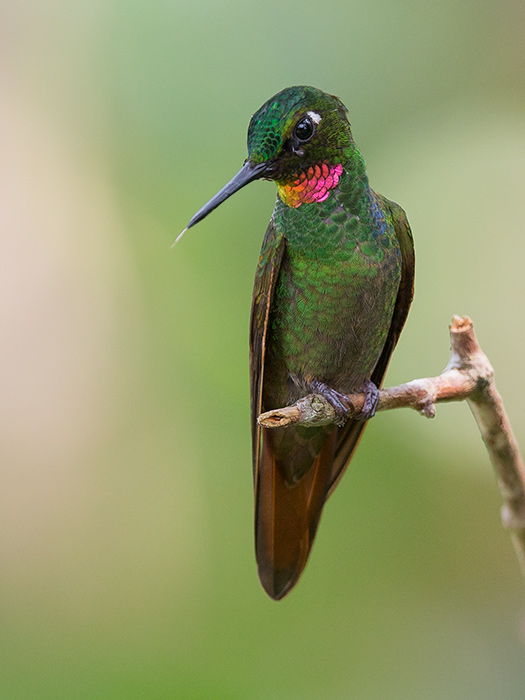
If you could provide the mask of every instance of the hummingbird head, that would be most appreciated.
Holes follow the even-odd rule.
[[[284,89],[271,98],[252,116],[248,130],[248,160],[254,164],[264,162],[268,164],[268,179],[275,179],[295,174],[303,168],[325,159],[336,161],[344,158],[344,153],[353,143],[345,105],[337,98],[309,86],[297,86]]]
[[[261,178],[276,180],[281,199],[288,205],[295,208],[302,204],[322,201],[329,196],[329,190],[336,186],[343,169],[342,164],[348,160],[348,153],[353,147],[353,140],[346,108],[338,98],[308,86],[297,86],[284,89],[266,102],[252,117],[248,131],[248,162],[256,165],[264,163],[267,167]]]
[[[331,189],[336,186],[343,171],[343,163],[347,161],[349,152],[353,147],[353,140],[345,106],[338,98],[307,85],[286,88],[271,98],[252,116],[248,130],[248,157],[240,171],[206,204],[191,219],[187,227],[174,242],[179,240],[187,229],[194,225],[234,193],[255,179],[270,179],[276,181],[280,197],[287,205],[295,208],[305,203],[320,202],[328,197]]]

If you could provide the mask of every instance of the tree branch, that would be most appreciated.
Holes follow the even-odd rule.
[[[495,385],[493,368],[478,344],[470,318],[454,316],[450,327],[451,355],[448,365],[439,376],[414,380],[395,387],[379,390],[379,401],[376,411],[380,411],[403,407],[412,407],[428,418],[435,416],[435,403],[466,400],[474,416],[494,468],[503,501],[502,514],[502,523],[510,532],[522,570],[525,576],[525,468],[500,396]],[[286,427],[291,425],[316,426],[336,423],[340,420],[331,404],[321,395],[309,394],[292,405],[261,414],[258,419],[259,424],[266,428]],[[345,397],[348,405],[348,417],[358,417],[366,396],[361,393],[352,393]]]

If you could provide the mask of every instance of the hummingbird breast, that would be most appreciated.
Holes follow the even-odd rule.
[[[274,213],[274,223],[286,238],[287,244],[271,309],[263,401],[265,410],[290,403],[310,392],[310,382],[314,380],[322,382],[341,393],[359,389],[365,380],[370,378],[383,349],[391,321],[401,275],[401,253],[390,215],[381,209],[379,196],[370,190],[369,202],[354,215],[345,207],[344,194],[337,190],[327,203],[304,205],[297,209],[290,209],[278,201]]]

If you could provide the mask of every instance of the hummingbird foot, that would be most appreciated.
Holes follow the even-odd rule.
[[[376,410],[379,400],[379,392],[377,386],[370,380],[366,380],[360,389],[365,395],[365,399],[363,407],[357,416],[355,416],[357,420],[365,421],[371,418],[375,415]]]
[[[321,395],[330,403],[337,415],[338,419],[335,423],[341,428],[346,422],[348,415],[348,409],[349,407],[345,395],[338,392],[334,389],[319,381],[313,379],[309,384],[313,392]]]

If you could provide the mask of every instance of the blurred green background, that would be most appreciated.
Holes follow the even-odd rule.
[[[440,406],[433,422],[407,410],[378,415],[371,423],[351,468],[327,507],[309,565],[297,589],[278,605],[266,598],[257,580],[253,552],[248,393],[248,323],[254,267],[275,196],[274,184],[258,182],[240,192],[170,250],[169,246],[194,212],[234,174],[245,159],[245,135],[250,115],[270,96],[287,85],[310,84],[340,96],[349,109],[355,137],[367,161],[372,185],[407,209],[417,245],[416,299],[387,377],[387,385],[439,373],[448,360],[448,324],[453,313],[469,314],[490,360],[518,438],[525,447],[523,347],[525,342],[523,193],[525,189],[525,5],[517,0],[369,1],[168,2],[27,0],[0,4],[0,196],[1,200],[0,489],[0,698],[106,699],[343,700],[516,700],[525,697],[525,609],[522,583],[509,538],[499,524],[500,499],[487,456],[465,403]]]

